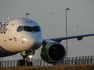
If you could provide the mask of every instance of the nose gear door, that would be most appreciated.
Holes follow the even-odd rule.
[[[11,24],[9,29],[9,33],[8,36],[9,40],[12,40],[12,32],[14,24]]]

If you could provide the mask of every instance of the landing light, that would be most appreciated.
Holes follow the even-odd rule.
[[[34,57],[31,55],[27,56],[31,59]]]

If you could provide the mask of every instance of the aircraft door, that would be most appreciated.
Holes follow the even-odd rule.
[[[14,24],[11,24],[9,30],[9,36],[8,34],[9,38],[8,36],[9,40],[12,40],[12,32]]]

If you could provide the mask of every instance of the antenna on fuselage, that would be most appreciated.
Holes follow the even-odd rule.
[[[10,19],[8,15],[8,21]]]

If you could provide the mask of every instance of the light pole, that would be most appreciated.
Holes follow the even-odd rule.
[[[66,8],[65,12],[66,10],[66,36],[68,36],[68,34],[67,31],[68,33],[67,28],[67,10],[71,10],[68,8]],[[68,42],[66,38],[66,56],[68,60]]]
[[[26,19],[28,14],[29,16],[30,14],[31,13],[26,13]]]

